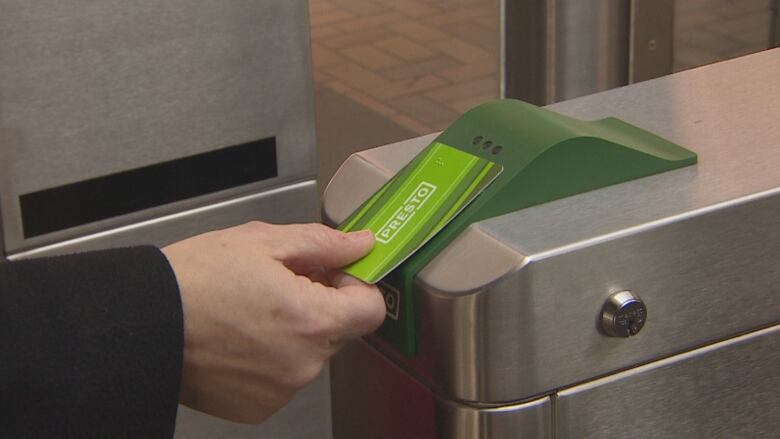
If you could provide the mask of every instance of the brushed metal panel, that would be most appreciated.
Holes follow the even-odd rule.
[[[779,320],[780,239],[778,213],[780,209],[780,126],[774,116],[780,90],[773,79],[780,73],[780,51],[776,50],[552,106],[556,110],[586,119],[615,115],[648,128],[694,149],[701,157],[697,166],[590,192],[482,222],[479,227],[530,260],[513,279],[507,278],[472,297],[444,293],[426,279],[425,269],[418,275],[418,285],[428,292],[418,298],[421,309],[421,357],[411,359],[397,358],[446,395],[471,401],[504,401],[524,398],[665,355]],[[594,323],[601,305],[610,293],[624,289],[635,290],[648,302],[650,318],[641,335],[628,341],[601,336]]]
[[[529,262],[516,273],[469,295],[433,289],[420,274],[418,302],[421,316],[420,355],[416,358],[394,358],[412,369],[444,395],[472,401],[497,402],[524,399],[618,370],[755,328],[780,321],[780,237],[778,220],[780,190],[775,194],[693,218],[639,232],[635,230],[602,242],[580,243],[546,255],[527,254]],[[642,332],[629,339],[607,337],[599,331],[597,321],[602,305],[611,293],[628,289],[641,295],[648,308],[649,318]]]
[[[551,102],[554,89],[551,81],[553,64],[551,57],[554,51],[550,39],[554,22],[548,19],[548,13],[552,13],[549,0],[503,0],[502,26],[501,88],[503,97],[519,99],[538,105],[544,105]]]
[[[602,0],[550,0],[555,3],[554,10],[555,33],[554,40],[554,92],[550,103],[570,99],[627,84],[628,59],[629,3],[624,1]]]
[[[557,439],[613,438],[617,439],[684,438],[725,438],[776,437],[780,428],[780,375],[777,370],[780,363],[780,325],[702,348],[563,391],[559,393],[557,404],[558,428]]]
[[[416,138],[398,142],[352,154],[339,168],[324,190],[322,212],[323,220],[332,225],[338,224],[345,220],[355,209],[409,162],[411,158],[420,152],[426,146],[434,140],[438,133],[434,133]]]
[[[459,236],[440,252],[439,256],[433,260],[418,274],[423,277],[428,285],[436,285],[431,291],[445,291],[449,294],[469,294],[493,282],[521,269],[527,262],[526,258],[486,233],[477,226],[471,225],[462,232]]]
[[[123,246],[149,244],[161,246],[207,231],[224,228],[254,220],[261,220],[274,223],[313,222],[318,221],[318,191],[316,181],[310,180],[302,182],[170,215],[159,217],[129,225],[9,255],[11,260],[76,252]]]
[[[11,253],[186,209],[315,176],[316,166],[308,23],[308,2],[301,0],[249,0],[222,2],[172,0],[164,3],[148,0],[134,1],[44,0],[33,2],[0,0],[0,148],[0,193],[6,246]],[[22,238],[17,195],[263,138],[278,136],[279,177],[252,185],[185,201],[28,240]]]
[[[628,82],[633,83],[671,74],[673,70],[674,24],[675,0],[630,0]]]
[[[358,341],[347,345],[332,361],[331,367],[332,381],[334,439],[392,439],[403,438],[426,439],[495,439],[552,438],[552,414],[550,397],[545,397],[529,402],[498,407],[476,407],[442,399],[390,362],[366,343]]]
[[[780,49],[768,51],[573,100],[547,107],[552,110],[583,119],[594,119],[615,116],[690,148],[699,154],[699,163],[694,166],[625,183],[539,206],[483,222],[484,229],[506,242],[521,243],[523,253],[538,254],[639,226],[652,226],[654,222],[671,219],[776,188],[780,183],[780,127],[775,112],[780,95],[780,84],[776,79],[780,72]]]
[[[341,165],[325,189],[323,198],[322,209],[323,219],[329,224],[335,226],[344,221],[362,202],[366,200],[384,184],[394,173],[367,161],[364,157],[358,154],[352,154]]]
[[[780,99],[780,50],[774,50],[554,105],[549,108],[588,120],[615,115],[693,149],[701,156],[698,165],[567,198],[478,223],[477,227],[517,253],[517,260],[527,261],[518,271],[464,295],[437,281],[435,266],[449,266],[444,252],[419,274],[420,356],[406,359],[389,349],[383,352],[441,395],[455,399],[493,403],[522,400],[565,386],[780,321],[780,226],[780,125],[776,120],[776,104]],[[611,293],[626,289],[636,291],[647,302],[650,318],[640,335],[627,340],[610,338],[599,333],[596,324],[600,307]],[[431,140],[427,137],[359,153],[367,162],[395,172]]]
[[[628,82],[629,40],[629,2],[602,0],[506,0],[504,24],[504,63],[502,75],[506,97],[519,98],[541,105],[548,104],[624,85]]]
[[[446,410],[442,410],[444,414],[443,419],[439,421],[441,428],[440,438],[449,439],[553,439],[551,398],[545,397],[530,402],[510,405],[494,408],[481,408],[471,407],[460,404],[449,403]],[[439,401],[440,406],[445,405]]]

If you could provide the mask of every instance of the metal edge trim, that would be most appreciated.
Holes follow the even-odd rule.
[[[773,3],[770,7],[771,11],[770,18],[770,34],[769,47],[771,48],[780,46],[780,0],[773,0]]]
[[[669,365],[685,361],[723,348],[741,343],[754,338],[758,338],[776,332],[780,332],[780,322],[776,322],[771,326],[707,345],[635,367],[630,368],[617,373],[582,383],[569,388],[563,389],[558,392],[558,397],[564,397],[568,396],[612,383],[640,374]]]
[[[274,188],[270,190],[243,196],[167,215],[142,221],[135,223],[98,232],[16,253],[7,256],[7,260],[16,260],[28,258],[60,248],[90,241],[114,234],[128,232],[163,222],[174,221],[177,219],[196,214],[229,207],[238,204],[244,203],[259,198],[277,194],[291,190],[313,186],[316,190],[317,180],[307,180],[285,186]]]
[[[669,216],[601,235],[536,253],[527,256],[531,262],[537,261],[561,255],[567,253],[625,237],[630,235],[634,235],[674,223],[688,220],[695,217],[699,217],[715,211],[743,204],[764,198],[775,196],[780,196],[780,187],[777,187],[745,196],[678,214]]]
[[[635,41],[636,39],[637,13],[637,0],[629,0],[629,19],[628,52],[628,83],[630,84],[635,82],[636,72],[636,52],[637,50]]]
[[[467,233],[472,233],[477,234],[490,241],[492,245],[506,249],[506,253],[512,253],[515,257],[511,265],[507,265],[501,274],[493,278],[479,286],[465,289],[460,291],[446,291],[429,279],[430,274],[426,271],[437,258],[441,257],[441,252],[434,257],[415,277],[415,285],[423,290],[432,297],[450,299],[463,297],[478,294],[489,289],[490,287],[504,279],[508,276],[521,270],[529,263],[529,258],[524,253],[519,251],[515,248],[508,246],[491,234],[477,223],[473,223],[468,226],[450,245],[454,244],[463,236]]]
[[[370,335],[359,340],[356,343],[361,343],[364,348],[368,349],[388,363],[392,367],[428,391],[439,401],[445,402],[453,406],[477,410],[486,410],[490,409],[500,411],[505,407],[517,408],[537,404],[541,404],[549,400],[550,394],[546,392],[533,395],[523,399],[494,402],[484,402],[464,400],[456,398],[451,398],[447,396],[429,382],[418,375],[415,369],[408,364],[402,361],[403,355],[387,342],[374,335]]]
[[[545,70],[544,87],[545,105],[556,102],[557,101],[556,94],[556,61],[557,41],[556,37],[557,17],[557,0],[545,0],[545,37],[544,60]]]
[[[499,98],[506,98],[506,92],[507,72],[506,68],[507,64],[507,56],[506,52],[508,46],[506,41],[507,37],[507,11],[506,2],[510,0],[500,0],[499,5],[499,87]]]

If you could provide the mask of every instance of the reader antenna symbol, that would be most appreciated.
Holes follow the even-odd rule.
[[[437,157],[434,163],[438,166],[444,166],[445,163],[443,158],[441,157]]]

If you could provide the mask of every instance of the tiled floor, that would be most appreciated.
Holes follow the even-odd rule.
[[[321,181],[326,183],[339,164],[353,151],[441,130],[470,107],[499,96],[500,0],[310,0],[311,39],[316,90]],[[749,53],[769,47],[771,10],[780,0],[677,0],[675,15],[675,72]]]
[[[475,104],[498,96],[499,1],[493,0],[310,0],[312,45],[315,80],[332,91],[344,95],[384,116],[415,134],[421,135],[443,129],[462,112]]]

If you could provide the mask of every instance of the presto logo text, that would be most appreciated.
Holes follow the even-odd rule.
[[[421,182],[412,193],[394,213],[382,227],[376,235],[376,240],[381,243],[388,244],[413,217],[437,189],[436,185],[426,182]]]

